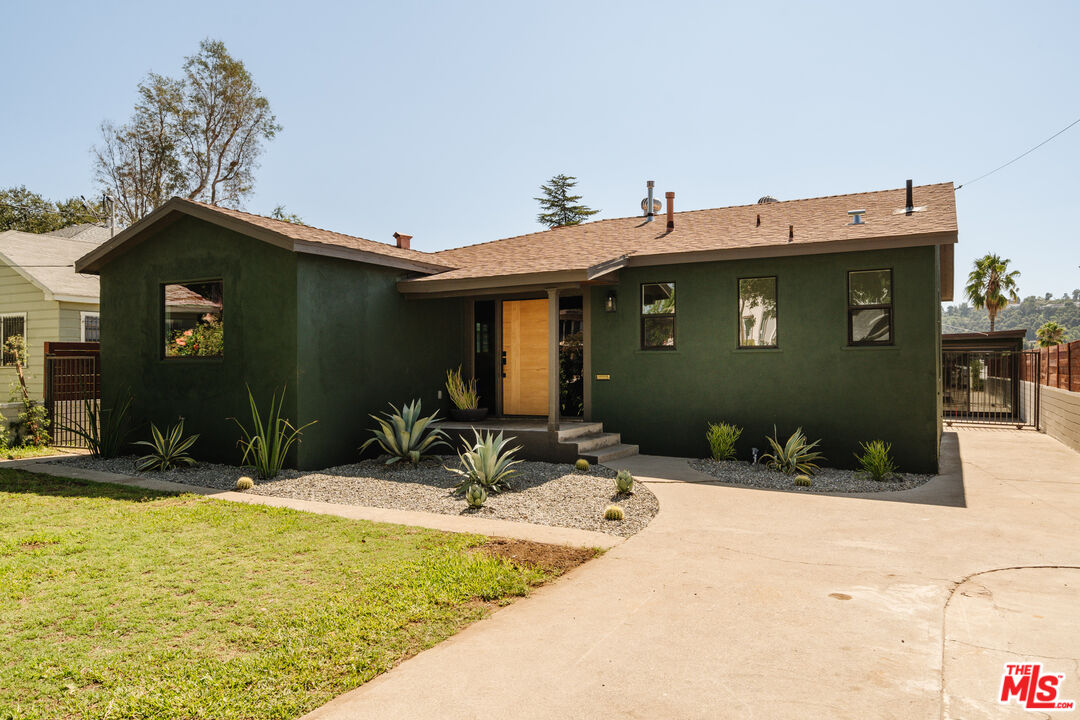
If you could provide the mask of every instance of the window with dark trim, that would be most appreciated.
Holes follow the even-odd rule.
[[[894,342],[892,299],[892,269],[853,271],[848,272],[848,345],[890,345]]]
[[[163,356],[167,358],[183,357],[204,358],[223,357],[223,280],[204,281],[166,284],[162,286],[162,332],[164,341]]]
[[[743,278],[738,279],[738,348],[776,348],[778,344],[777,281],[775,275],[767,277]]]
[[[16,314],[8,314],[0,316],[0,347],[3,347],[2,356],[0,359],[0,365],[5,366],[14,366],[16,359],[15,354],[8,352],[6,345],[8,339],[13,336],[22,336],[25,341],[26,333],[26,315],[22,313]]]
[[[643,283],[641,287],[641,350],[675,350],[676,327],[675,282]]]
[[[83,312],[81,315],[81,342],[100,342],[100,318],[99,313],[93,313]]]

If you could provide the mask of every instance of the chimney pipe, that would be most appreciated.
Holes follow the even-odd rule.
[[[788,242],[792,242],[794,238],[794,236],[793,225],[789,225],[789,231]]]
[[[397,247],[406,250],[410,249],[410,243],[412,236],[395,232],[393,236],[395,238]]]
[[[666,199],[667,221],[666,227],[669,231],[674,229],[674,222],[673,209],[675,193],[671,191],[667,191],[665,194]]]
[[[646,218],[646,222],[652,222],[654,215],[654,180],[647,180],[647,195]]]
[[[911,178],[906,181],[906,212],[909,216],[913,211],[914,206],[913,199],[913,182]]]

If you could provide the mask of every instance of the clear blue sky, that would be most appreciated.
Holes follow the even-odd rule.
[[[578,176],[585,201],[610,218],[636,214],[647,178],[676,193],[678,210],[749,203],[766,193],[785,199],[898,187],[909,177],[920,183],[969,180],[1003,163],[1080,117],[1080,2],[880,3],[695,3],[581,2],[415,3],[219,2],[20,2],[6,8],[0,124],[0,186],[23,184],[54,199],[93,191],[90,152],[102,120],[124,121],[131,112],[137,85],[149,70],[175,75],[203,37],[219,38],[250,68],[285,129],[268,147],[247,210],[265,214],[281,203],[313,225],[389,242],[394,230],[414,235],[414,248],[432,250],[534,231],[538,184],[560,171]],[[1080,286],[1080,130],[1079,126],[1006,170],[959,191],[958,284],[973,257],[992,250],[1013,259],[1024,294],[1069,291]]]

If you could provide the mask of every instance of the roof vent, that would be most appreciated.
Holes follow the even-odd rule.
[[[864,209],[860,209],[856,210],[852,210],[848,211],[848,215],[851,216],[851,221],[850,225],[858,225],[865,224],[862,216],[868,212]]]
[[[650,180],[647,183],[647,197],[642,200],[641,207],[645,214],[646,222],[652,222],[654,216],[662,207],[661,202],[654,198],[654,181]]]
[[[412,236],[395,232],[393,236],[395,239],[397,248],[406,249],[406,250],[410,249],[410,243]]]
[[[758,199],[757,204],[764,204],[780,202],[776,198],[770,195],[765,195]]]

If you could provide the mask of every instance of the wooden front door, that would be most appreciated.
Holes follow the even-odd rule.
[[[548,303],[547,299],[504,301],[502,307],[503,397],[503,415],[548,415]]]

